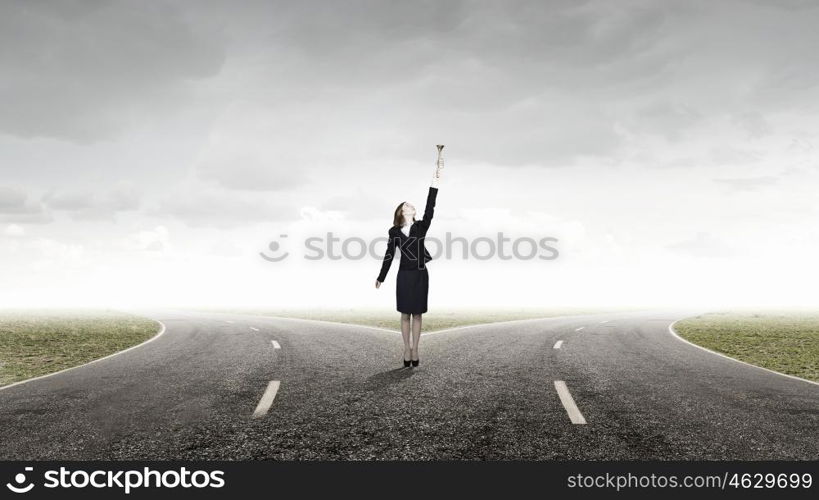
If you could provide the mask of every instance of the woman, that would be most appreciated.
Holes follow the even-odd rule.
[[[400,203],[394,213],[393,225],[388,231],[387,249],[375,287],[379,288],[384,281],[393,259],[396,246],[402,250],[396,284],[396,295],[397,309],[401,314],[401,329],[404,346],[404,367],[419,366],[419,345],[423,313],[427,312],[427,302],[429,281],[426,263],[432,259],[424,244],[424,240],[432,218],[438,191],[437,184],[443,168],[442,150],[444,146],[438,145],[438,160],[429,191],[422,220],[415,221],[415,206],[407,202]],[[412,342],[410,342],[410,330],[412,334]]]

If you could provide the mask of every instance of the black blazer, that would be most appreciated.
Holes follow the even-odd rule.
[[[409,236],[403,234],[400,227],[393,226],[388,231],[387,249],[385,254],[377,281],[384,282],[394,257],[396,245],[401,249],[401,255],[399,269],[425,269],[425,263],[433,259],[423,243],[432,218],[438,191],[437,187],[430,187],[422,220],[415,221],[410,225]]]

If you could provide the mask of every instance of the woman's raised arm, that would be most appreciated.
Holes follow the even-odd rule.
[[[433,175],[431,185],[429,189],[423,217],[419,223],[424,227],[428,228],[433,217],[438,190],[438,182],[441,176],[441,172],[444,167],[441,152],[443,145],[438,146],[439,151],[438,160]]]

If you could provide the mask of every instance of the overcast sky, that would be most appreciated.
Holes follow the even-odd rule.
[[[0,4],[0,223],[0,303],[11,306],[98,305],[198,305],[393,307],[396,262],[384,288],[373,289],[381,258],[306,261],[302,256],[304,238],[333,232],[341,238],[385,238],[396,204],[406,200],[422,208],[435,162],[435,144],[444,143],[446,163],[430,237],[459,236],[555,237],[557,260],[437,259],[430,264],[430,313],[452,305],[771,305],[818,306],[819,204],[819,141],[819,4],[812,1],[344,1],[7,1]],[[272,239],[291,256],[276,264],[260,258]]]

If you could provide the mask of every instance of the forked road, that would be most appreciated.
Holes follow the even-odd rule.
[[[400,334],[366,327],[299,320],[209,313],[163,312],[151,315],[166,324],[165,334],[137,349],[60,374],[0,390],[0,459],[479,459],[813,459],[819,458],[819,386],[737,363],[685,344],[668,333],[668,325],[685,314],[638,313],[578,316],[497,323],[426,334],[421,343],[421,366],[411,369],[402,368]]]

